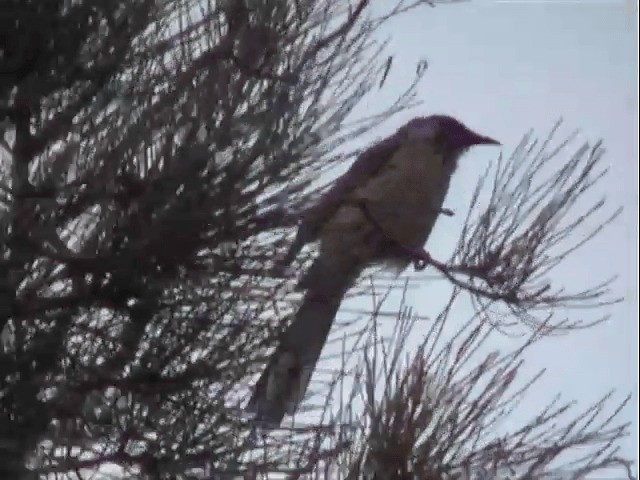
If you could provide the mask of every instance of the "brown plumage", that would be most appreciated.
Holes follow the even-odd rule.
[[[285,332],[275,353],[256,386],[247,408],[257,413],[257,419],[272,425],[279,424],[285,413],[293,414],[304,394],[343,297],[365,268],[373,264],[385,264],[400,273],[416,258],[411,252],[419,252],[427,240],[441,211],[459,156],[471,146],[479,144],[498,144],[495,140],[476,134],[451,117],[434,116],[412,120],[392,136],[363,153],[347,172],[342,176],[317,204],[303,214],[298,233],[283,263],[291,262],[306,242],[319,240],[319,250],[317,258],[298,283],[298,288],[306,290],[305,298],[292,323]]]

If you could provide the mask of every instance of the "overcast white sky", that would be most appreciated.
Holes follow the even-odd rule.
[[[561,391],[565,399],[575,399],[585,406],[613,387],[620,392],[619,398],[634,391],[634,405],[625,411],[624,418],[635,423],[634,434],[623,445],[625,455],[636,457],[637,439],[636,413],[638,365],[637,260],[637,176],[638,170],[637,131],[637,63],[635,2],[619,0],[587,1],[516,1],[480,0],[464,4],[441,6],[398,18],[386,28],[396,58],[385,88],[368,100],[390,101],[414,74],[417,60],[427,57],[430,66],[418,94],[425,105],[396,117],[375,133],[383,137],[412,116],[434,113],[452,114],[479,132],[501,140],[508,155],[526,131],[533,127],[543,137],[558,118],[564,117],[565,134],[579,127],[588,140],[603,139],[607,151],[604,162],[612,168],[600,190],[612,205],[625,207],[622,217],[562,270],[556,280],[567,285],[587,286],[589,279],[598,280],[618,273],[617,293],[626,297],[624,303],[609,308],[613,318],[608,323],[565,337],[549,339],[531,351],[523,372],[525,376],[545,367],[550,369],[527,402],[522,417],[515,416],[509,424],[515,427]],[[483,147],[464,158],[450,190],[446,205],[459,213],[456,218],[440,220],[427,248],[444,260],[457,237],[472,188],[481,172],[497,152]],[[420,313],[434,313],[435,286],[427,286],[411,295],[411,301]],[[376,111],[372,103],[357,112]]]

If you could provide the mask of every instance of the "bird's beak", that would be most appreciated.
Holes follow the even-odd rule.
[[[471,144],[474,145],[500,145],[502,144],[498,141],[490,137],[476,134],[474,134],[472,139],[471,140]]]

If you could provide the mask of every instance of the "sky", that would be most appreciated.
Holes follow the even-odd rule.
[[[554,281],[579,288],[616,274],[615,294],[626,297],[622,303],[609,307],[611,320],[592,329],[546,340],[528,353],[522,375],[532,375],[543,367],[549,369],[523,407],[523,411],[506,422],[505,427],[516,427],[560,392],[565,400],[575,399],[584,407],[611,389],[617,389],[617,400],[633,392],[633,402],[619,418],[634,423],[633,435],[622,443],[622,453],[636,459],[637,442],[638,314],[637,298],[638,164],[637,133],[637,56],[635,3],[619,0],[587,1],[515,1],[481,0],[467,3],[424,8],[398,18],[387,25],[379,38],[390,38],[389,52],[394,54],[393,68],[384,86],[361,105],[357,113],[363,115],[377,111],[378,102],[390,103],[414,75],[417,61],[425,57],[430,65],[418,92],[419,107],[396,116],[374,133],[384,137],[413,116],[435,113],[452,114],[477,131],[502,141],[504,154],[509,154],[531,127],[543,138],[557,120],[563,118],[562,136],[580,128],[581,138],[593,142],[603,139],[606,152],[603,163],[611,169],[597,193],[605,195],[612,208],[624,206],[621,217],[584,250],[557,272]],[[460,214],[453,218],[439,221],[427,245],[429,251],[445,261],[458,236],[473,186],[488,163],[496,157],[496,152],[485,148],[468,154],[454,177],[445,205]],[[437,285],[430,284],[410,293],[410,301],[419,313],[432,314],[439,310]],[[501,339],[497,344],[509,346],[509,339]],[[572,149],[558,159],[568,159]],[[586,312],[567,312],[572,317]]]

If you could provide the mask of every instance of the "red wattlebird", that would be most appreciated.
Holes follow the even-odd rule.
[[[257,383],[247,409],[256,413],[256,419],[270,426],[278,426],[285,414],[293,414],[303,397],[343,297],[365,268],[374,264],[385,264],[401,273],[412,261],[420,263],[428,258],[424,246],[442,209],[444,200],[459,159],[469,148],[478,145],[500,145],[496,140],[476,133],[454,118],[442,115],[414,118],[397,130],[395,134],[363,152],[345,174],[341,176],[319,201],[302,214],[297,234],[281,265],[289,265],[305,244],[319,240],[319,255],[298,283],[298,288],[306,290],[304,299],[292,323],[284,333],[272,358]]]

